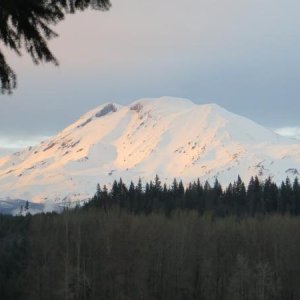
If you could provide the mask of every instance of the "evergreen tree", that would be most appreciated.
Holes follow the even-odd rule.
[[[102,192],[99,182],[96,187],[96,192],[94,196],[91,201],[90,201],[84,206],[88,208],[89,207],[94,207],[101,208],[102,206],[101,200],[102,196]]]
[[[247,192],[247,201],[250,214],[253,216],[258,213],[261,213],[262,211],[262,187],[260,182],[257,176],[255,178],[251,177],[248,187]]]
[[[146,214],[150,214],[151,213],[153,209],[152,204],[152,199],[151,201],[152,195],[152,186],[151,181],[149,185],[149,183],[146,183],[145,189],[145,193],[144,197],[145,197],[144,207],[144,211]]]
[[[175,196],[177,194],[178,190],[178,184],[176,178],[173,179],[172,187],[172,191],[174,194]]]
[[[129,206],[127,202],[127,188],[125,184],[123,182],[121,178],[120,179],[118,183],[118,189],[119,195],[120,207],[123,208],[128,208],[126,209],[130,208],[127,206]]]
[[[24,207],[26,212],[28,212],[29,208],[29,203],[30,202],[26,201],[25,206],[26,207]]]
[[[234,183],[232,187],[232,195],[233,199],[232,200],[233,210],[235,214],[239,216],[245,213],[246,201],[246,189],[244,184],[239,175],[237,179]]]
[[[143,191],[142,182],[141,178],[139,178],[138,183],[136,187],[136,203],[135,208],[136,206],[135,211],[136,213],[140,213],[141,212],[143,207],[144,207],[143,202]]]
[[[298,178],[295,178],[293,185],[293,193],[294,211],[295,215],[299,215],[300,213],[300,186]]]
[[[275,183],[273,183],[270,177],[265,181],[264,185],[263,194],[263,203],[264,213],[268,213],[275,212],[278,210],[278,189]]]
[[[199,178],[198,177],[196,187],[194,185],[193,188],[196,188],[197,193],[197,209],[200,214],[203,214],[205,210],[206,206],[205,200],[204,189],[201,183]]]
[[[106,185],[104,185],[103,190],[100,194],[101,195],[100,198],[101,207],[103,208],[105,212],[108,210],[109,204],[109,200],[108,191]]]
[[[96,196],[99,201],[101,197],[101,188],[99,183],[98,182],[96,189]]]
[[[157,193],[161,192],[162,187],[161,186],[161,182],[158,175],[156,174],[154,182],[154,188],[156,193],[159,194]]]
[[[221,197],[223,193],[221,184],[219,182],[217,178],[216,177],[212,191],[212,206],[215,212],[217,212],[219,207],[220,207],[221,203]]]
[[[195,196],[196,192],[195,194],[192,183],[189,183],[189,185],[187,189],[186,188],[185,199],[185,207],[190,210],[195,208],[196,206],[194,200],[196,198]]]
[[[292,213],[293,193],[293,191],[289,178],[286,178],[286,181],[281,184],[279,199],[278,204],[278,208],[280,213],[283,214],[288,213]]]
[[[119,205],[120,203],[120,195],[119,186],[116,180],[114,180],[111,191],[112,204],[115,205]]]
[[[129,211],[132,212],[134,211],[134,209],[136,201],[136,189],[133,182],[131,181],[128,191],[129,205]]]
[[[64,19],[66,13],[74,13],[79,10],[92,9],[107,10],[110,6],[109,0],[18,0],[0,0],[0,40],[5,46],[13,51],[18,55],[22,55],[22,50],[25,50],[31,57],[34,63],[37,64],[44,62],[58,64],[57,60],[49,48],[48,41],[53,38],[58,36],[51,27]],[[11,92],[16,86],[16,75],[7,63],[3,54],[0,50],[0,92]]]
[[[210,185],[208,181],[207,180],[204,184],[203,193],[204,206],[204,210],[207,210],[212,211],[214,209],[213,200],[213,195],[211,191],[212,190]]]
[[[178,186],[177,196],[176,196],[178,199],[179,203],[178,207],[182,209],[186,208],[185,207],[185,191],[184,186],[182,180],[180,180]]]

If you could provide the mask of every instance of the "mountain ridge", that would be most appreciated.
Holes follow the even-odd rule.
[[[139,177],[148,181],[158,174],[163,182],[170,183],[174,177],[182,179],[186,183],[198,178],[211,181],[217,178],[223,185],[232,182],[240,175],[246,182],[252,176],[258,175],[262,179],[270,176],[278,183],[287,176],[294,177],[300,173],[300,142],[282,137],[276,133],[248,119],[232,113],[216,104],[195,104],[188,99],[163,97],[159,98],[143,98],[125,106],[114,103],[105,103],[84,114],[76,121],[53,137],[36,146],[0,159],[0,197],[4,198],[29,199],[35,202],[81,200],[92,196],[97,183],[111,185],[112,181],[121,177],[126,183],[130,180],[137,181]]]

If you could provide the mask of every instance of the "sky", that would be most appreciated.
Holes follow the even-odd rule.
[[[4,155],[36,143],[60,131],[89,110],[103,103],[113,101],[124,105],[142,97],[172,96],[188,98],[197,103],[216,103],[233,112],[249,118],[284,135],[300,138],[300,20],[299,16],[300,2],[296,0],[187,0],[183,1],[175,0],[112,0],[112,8],[107,12],[99,12],[91,11],[69,16],[54,29],[61,35],[50,42],[50,46],[60,62],[59,68],[49,65],[34,66],[29,57],[25,54],[20,58],[9,52],[5,51],[7,59],[18,74],[18,89],[10,96],[0,95],[0,155]]]

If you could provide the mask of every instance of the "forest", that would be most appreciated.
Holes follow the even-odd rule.
[[[92,200],[85,204],[84,208],[95,207],[103,208],[106,211],[113,207],[118,207],[132,213],[138,214],[143,213],[147,214],[155,212],[160,212],[169,215],[175,210],[194,210],[202,214],[211,214],[218,217],[224,217],[229,215],[240,216],[248,216],[263,215],[272,213],[296,215],[300,215],[300,185],[297,177],[292,184],[288,177],[283,181],[279,187],[269,178],[264,181],[260,181],[258,177],[252,177],[247,185],[243,182],[239,176],[233,184],[229,184],[227,188],[223,188],[217,179],[212,186],[207,180],[203,184],[198,180],[185,186],[182,181],[173,180],[172,186],[163,185],[158,175],[152,180],[144,185],[140,178],[136,186],[132,181],[128,187],[123,183],[122,179],[113,182],[110,192],[104,184],[103,189],[98,183],[97,190]]]
[[[216,181],[211,187],[207,181],[203,186],[199,180],[185,187],[182,183],[175,180],[170,187],[161,184],[158,175],[152,182],[126,185],[120,180],[114,183],[109,191],[106,187],[98,185],[95,196],[83,206],[66,210],[62,213],[43,213],[32,216],[0,216],[0,300],[37,299],[43,300],[90,299],[224,299],[232,300],[249,299],[300,299],[300,249],[299,186],[297,178],[292,184],[289,179],[278,186],[269,179],[263,182],[253,177],[247,186],[239,178],[225,189]]]

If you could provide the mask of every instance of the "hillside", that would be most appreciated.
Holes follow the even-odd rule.
[[[217,177],[223,185],[235,180],[239,173],[246,183],[252,175],[258,175],[261,180],[270,176],[278,183],[288,176],[292,178],[300,174],[300,141],[284,138],[246,118],[231,113],[215,104],[198,105],[186,99],[165,97],[156,99],[141,99],[127,106],[110,103],[104,104],[85,114],[77,121],[53,137],[39,145],[0,159],[0,198],[27,199],[37,202],[76,200],[86,199],[93,194],[97,183],[111,185],[114,179],[122,178],[126,182],[131,180],[137,181],[139,177],[143,180],[150,180],[158,173],[163,182],[170,182],[175,177],[187,182],[197,179],[213,181]]]

